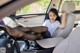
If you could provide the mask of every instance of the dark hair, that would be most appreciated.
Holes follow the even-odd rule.
[[[61,20],[58,14],[58,13],[57,9],[53,8],[51,8],[49,12],[51,12],[52,12],[57,16],[56,21],[57,19],[60,23],[61,21]],[[49,14],[48,12],[48,17],[49,15]]]

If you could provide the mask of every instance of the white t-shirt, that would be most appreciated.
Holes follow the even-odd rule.
[[[48,18],[46,21],[45,19],[45,23],[44,21],[43,26],[45,26],[49,29],[47,30],[50,32],[51,36],[55,30],[59,27],[60,23],[59,21],[56,21],[53,23],[52,24]]]

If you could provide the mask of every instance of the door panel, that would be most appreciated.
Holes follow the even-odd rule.
[[[31,27],[38,26],[42,26],[43,23],[45,18],[45,15],[41,15],[43,16],[38,16],[30,18],[26,17],[28,18],[24,17],[26,18],[21,18],[18,20],[16,20],[16,22],[24,27]]]

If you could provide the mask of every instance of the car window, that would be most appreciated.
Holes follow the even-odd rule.
[[[51,0],[40,0],[36,2],[24,7],[24,8],[21,9],[16,12],[16,15],[29,14],[41,13],[45,13],[49,5]]]

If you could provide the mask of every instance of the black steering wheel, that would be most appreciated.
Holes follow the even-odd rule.
[[[14,37],[10,36],[10,34],[7,32],[6,28],[4,26],[0,26],[0,31],[4,31],[4,33],[0,35],[0,40],[2,38],[2,39],[8,39],[8,41],[14,41],[14,43],[13,43],[14,45],[11,46],[13,47],[12,52],[11,53],[13,53],[13,49],[16,48],[16,51],[17,53],[22,53],[20,52],[20,48],[19,45],[17,41]],[[5,44],[3,44],[4,45],[7,44],[6,40],[4,40],[4,42]],[[9,51],[6,51],[7,53],[10,53]],[[12,44],[12,42],[9,43]],[[2,46],[0,46],[1,48]],[[14,46],[16,46],[14,47]],[[2,42],[3,43],[3,42]],[[2,45],[2,44],[1,45]],[[6,46],[5,46],[6,47]],[[11,50],[11,49],[10,49]]]

